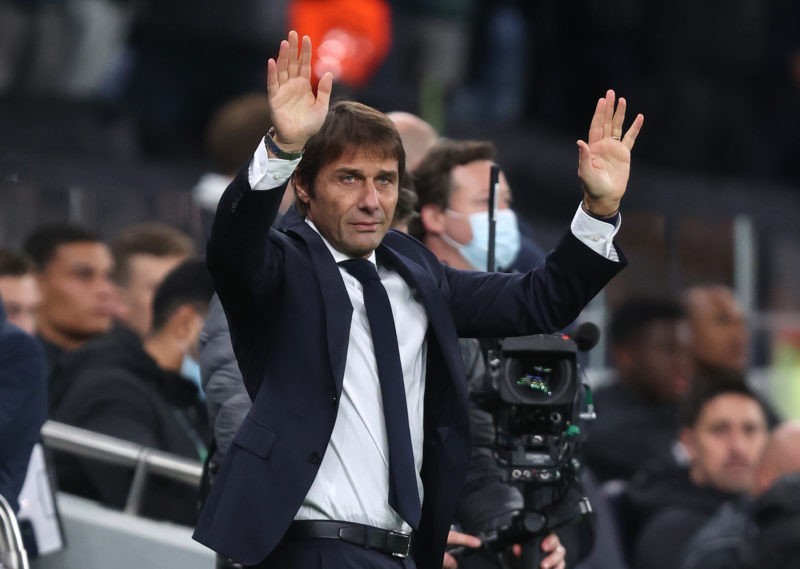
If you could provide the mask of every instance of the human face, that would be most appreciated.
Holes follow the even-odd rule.
[[[113,286],[109,276],[113,266],[111,253],[105,244],[96,242],[74,242],[59,246],[53,258],[38,276],[42,300],[39,317],[39,331],[48,340],[67,349],[75,348],[93,336],[108,331],[112,325],[113,305]]]
[[[697,290],[690,294],[690,318],[694,339],[693,346],[695,359],[700,364],[740,372],[744,371],[748,362],[748,350],[749,336],[743,310],[730,290],[722,287]]]
[[[618,348],[622,360],[620,373],[626,376],[656,401],[673,403],[678,401],[687,392],[693,369],[691,354],[691,332],[687,320],[655,320],[649,324],[629,346]]]
[[[297,184],[298,198],[308,205],[307,216],[335,249],[351,257],[368,257],[381,242],[392,221],[397,201],[399,176],[398,165],[396,159],[378,158],[359,152],[350,152],[326,165],[318,172],[314,186],[314,196],[310,195],[307,187]]]
[[[753,398],[737,393],[724,393],[707,401],[693,429],[683,429],[682,438],[690,458],[690,473],[693,481],[700,486],[709,486],[725,492],[737,493],[750,490],[754,482],[756,470],[767,441],[766,419],[760,405]]]
[[[119,314],[120,319],[143,338],[150,330],[152,321],[152,304],[155,292],[158,286],[169,272],[185,259],[185,256],[172,256],[162,257],[146,254],[135,254],[129,260],[129,271],[127,284],[120,291],[122,302],[122,308]]]
[[[488,160],[480,160],[455,167],[451,172],[452,189],[448,202],[448,214],[446,220],[445,232],[456,241],[463,244],[468,243],[474,238],[469,219],[470,214],[484,212],[489,209],[489,191],[491,167],[493,163]],[[511,191],[503,173],[501,171],[498,182],[497,205],[498,209],[511,208]]]
[[[30,334],[35,334],[37,315],[41,299],[37,283],[33,275],[28,274],[20,276],[7,275],[0,277],[0,292],[7,316],[10,322]]]

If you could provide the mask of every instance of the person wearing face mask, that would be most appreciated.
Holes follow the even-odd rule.
[[[121,327],[87,345],[70,360],[71,387],[53,411],[52,419],[195,460],[204,460],[207,452],[208,424],[204,403],[200,399],[196,379],[186,375],[197,375],[198,340],[213,292],[213,285],[203,260],[193,257],[169,272],[154,295],[152,327],[141,342],[136,335]],[[86,497],[120,509],[124,506],[133,473],[129,470],[57,452],[55,464],[60,488],[64,491]],[[141,512],[144,516],[193,526],[196,515],[196,490],[155,477],[147,483]]]
[[[489,231],[488,208],[490,171],[495,155],[495,146],[489,141],[463,141],[444,139],[434,145],[413,172],[416,185],[420,187],[419,215],[410,228],[411,234],[419,238],[445,263],[455,268],[481,270],[487,269]],[[495,233],[495,264],[499,271],[527,271],[537,266],[545,257],[545,251],[529,237],[529,231],[511,208],[511,192],[505,177],[501,171],[498,186]]]

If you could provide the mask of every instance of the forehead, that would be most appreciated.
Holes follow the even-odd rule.
[[[753,423],[766,424],[766,419],[759,403],[751,397],[737,393],[723,393],[709,400],[703,408],[699,417],[698,426],[723,421],[739,424]]]
[[[491,167],[493,162],[489,160],[479,160],[454,167],[451,173],[453,184],[453,193],[459,192],[463,195],[478,196],[488,196],[489,191]],[[505,176],[501,170],[499,178],[500,191],[509,191],[508,185]]]
[[[50,264],[72,265],[73,264],[95,265],[106,267],[112,264],[112,257],[108,246],[101,242],[79,242],[65,243],[58,246]]]
[[[337,157],[329,162],[324,169],[329,171],[345,168],[350,168],[362,170],[374,170],[398,172],[399,166],[397,158],[390,153],[384,152],[377,148],[356,149],[348,148]]]
[[[695,315],[702,317],[710,317],[721,314],[728,315],[743,316],[743,309],[734,296],[729,290],[721,289],[712,289],[697,293],[693,301]]]
[[[665,319],[659,319],[652,321],[645,326],[638,338],[645,343],[659,343],[668,341],[687,342],[691,340],[691,330],[687,319],[682,319],[669,320]]]

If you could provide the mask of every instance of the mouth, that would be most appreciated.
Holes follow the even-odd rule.
[[[370,221],[368,222],[357,222],[351,223],[351,226],[355,228],[358,232],[373,232],[377,230],[382,226],[382,222],[374,221]]]

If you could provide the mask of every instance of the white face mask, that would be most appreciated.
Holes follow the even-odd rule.
[[[459,243],[445,233],[441,234],[444,241],[456,248],[463,257],[477,270],[486,270],[488,257],[489,218],[488,211],[479,212],[467,215],[449,209],[445,212],[468,217],[473,235],[472,240],[465,244]],[[519,253],[520,247],[520,235],[516,216],[513,210],[507,208],[496,210],[495,241],[495,260],[498,269],[509,269]]]

